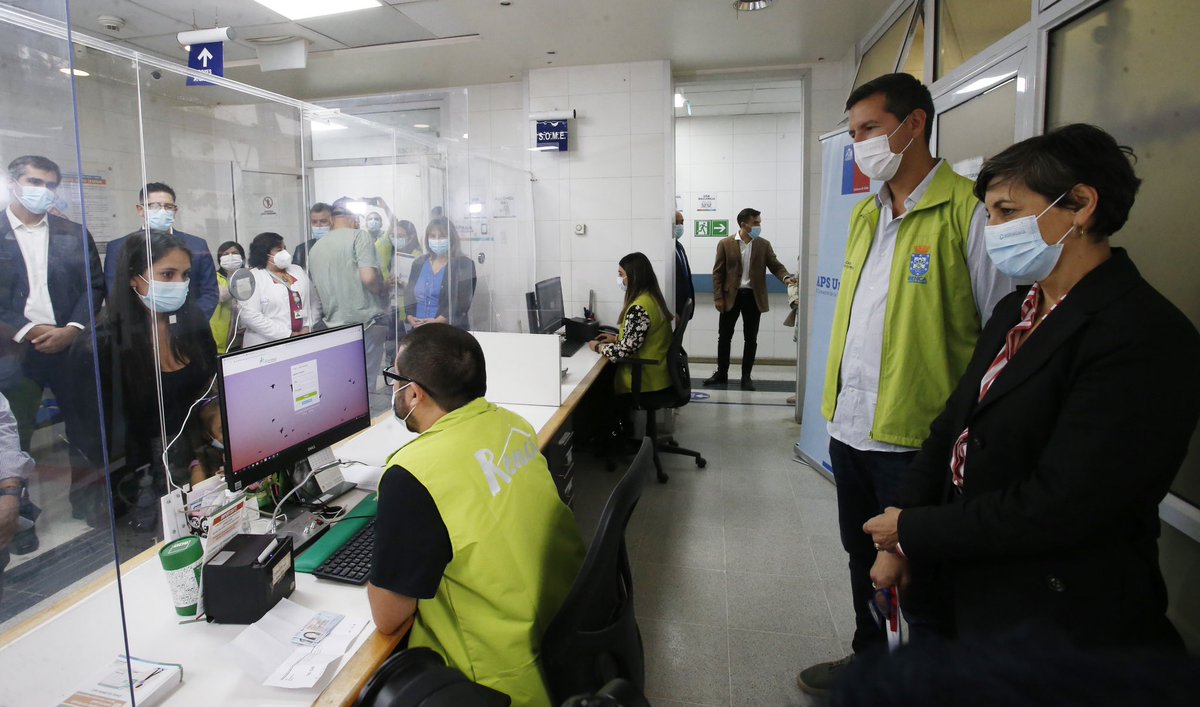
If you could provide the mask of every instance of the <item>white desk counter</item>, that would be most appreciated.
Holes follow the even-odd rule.
[[[168,700],[169,705],[221,706],[350,705],[367,679],[395,648],[400,637],[379,635],[369,624],[339,668],[339,672],[323,692],[264,687],[246,676],[228,656],[228,644],[245,626],[198,623],[178,624],[155,547],[122,564],[120,585],[110,576],[80,589],[68,599],[0,637],[0,707],[52,704],[92,681],[116,656],[125,652],[119,596],[123,595],[129,654],[148,660],[182,663],[184,670],[184,683]],[[539,442],[544,447],[596,379],[606,360],[585,347],[562,363],[569,373],[563,378],[562,406],[503,405],[526,418],[539,432]],[[308,574],[296,573],[297,587],[289,599],[312,610],[322,608],[370,619],[369,605],[363,587],[317,580]],[[381,467],[389,453],[414,436],[388,414],[369,429],[335,447],[337,456]],[[520,375],[520,361],[489,363],[489,378],[494,375]]]

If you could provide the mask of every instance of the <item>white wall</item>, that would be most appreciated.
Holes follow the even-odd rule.
[[[570,149],[564,153],[530,152],[537,242],[537,278],[562,276],[567,314],[580,317],[590,289],[596,291],[598,316],[603,323],[617,323],[623,295],[616,285],[618,259],[632,251],[643,251],[651,261],[666,293],[673,279],[671,231],[674,187],[672,123],[672,89],[669,61],[641,62],[532,70],[528,76],[528,111],[577,109],[579,117],[571,122]],[[526,120],[526,144],[532,145],[533,125]],[[585,224],[587,235],[575,236],[574,224]]]
[[[718,237],[694,237],[694,219],[728,219],[731,231],[736,230],[736,215],[747,206],[762,211],[763,237],[770,241],[779,260],[791,272],[796,273],[803,240],[801,205],[804,182],[804,123],[802,113],[682,118],[676,120],[676,174],[679,205],[685,216],[684,245],[694,272],[711,273]],[[770,310],[762,319],[758,341],[758,358],[794,360],[793,329],[782,324],[789,310],[785,293],[770,295]],[[686,343],[690,356],[716,357],[718,314],[712,304],[711,292],[697,292],[697,313],[689,327]],[[698,212],[697,196],[704,193],[717,195],[716,212]],[[742,338],[739,324],[732,347],[733,360],[740,360]]]

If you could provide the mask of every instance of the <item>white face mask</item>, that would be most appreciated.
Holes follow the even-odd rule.
[[[1052,272],[1061,255],[1063,242],[1074,229],[1074,225],[1053,245],[1048,245],[1042,237],[1037,221],[1066,195],[1065,191],[1038,215],[1021,217],[1003,224],[985,226],[984,230],[986,249],[997,270],[1019,281],[1040,281]]]
[[[243,259],[242,256],[235,254],[228,254],[220,257],[220,264],[223,269],[229,272],[235,271],[241,267],[243,263]]]
[[[412,384],[409,382],[397,389],[394,389],[391,397],[391,408],[395,419],[405,425],[406,429],[416,432],[408,425],[407,421],[411,415],[415,408],[410,408],[408,412],[404,417],[400,417],[396,412],[395,407],[397,394]]]
[[[864,175],[874,180],[888,181],[894,177],[901,163],[903,154],[915,139],[915,135],[898,154],[891,152],[890,139],[906,123],[910,113],[890,135],[881,135],[868,139],[853,144],[855,162]]]
[[[275,267],[282,270],[286,270],[292,263],[292,258],[290,253],[285,250],[280,250],[273,255],[273,260]]]
[[[617,277],[617,282],[619,289],[623,292],[627,290],[627,286],[625,281],[622,277]]]
[[[675,224],[673,232],[673,237],[676,239],[680,239],[684,234],[684,224]]]

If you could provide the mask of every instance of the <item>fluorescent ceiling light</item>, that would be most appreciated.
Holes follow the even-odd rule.
[[[736,0],[733,4],[738,11],[754,11],[764,9],[772,4],[775,0]]]
[[[341,130],[347,129],[347,126],[330,121],[310,120],[310,128],[312,132],[317,132]]]
[[[416,129],[429,129],[431,125],[422,123],[417,123],[412,125],[412,127]]]
[[[91,75],[87,72],[79,69],[72,69],[65,67],[59,69],[60,72],[66,75],[72,75],[79,77],[87,77]]]
[[[685,100],[684,96],[680,93],[674,93],[674,108],[683,108]]]
[[[342,13],[357,10],[379,7],[381,3],[377,0],[255,0],[260,4],[293,21],[297,20]]]

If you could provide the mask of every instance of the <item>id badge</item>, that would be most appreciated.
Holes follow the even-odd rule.
[[[317,644],[327,636],[345,616],[330,612],[319,612],[290,639],[293,644],[304,646],[312,646]]]

